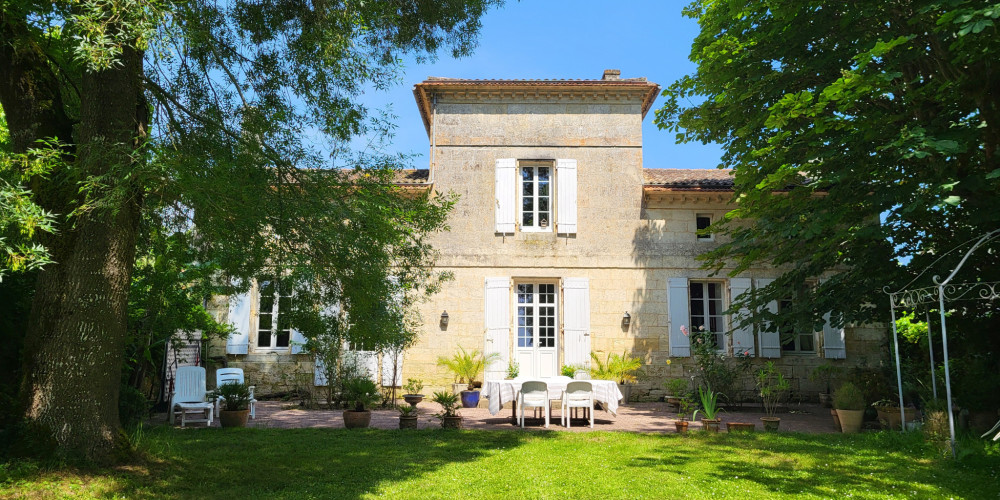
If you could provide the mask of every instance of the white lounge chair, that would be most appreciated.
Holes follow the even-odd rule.
[[[210,427],[214,419],[214,405],[208,402],[206,384],[206,373],[204,367],[192,366],[178,367],[175,375],[174,390],[171,395],[169,411],[169,418],[171,425],[176,421],[176,414],[180,414],[182,428],[189,422],[204,422]],[[192,419],[186,418],[189,413],[203,414],[203,418]]]
[[[520,408],[519,421],[521,427],[524,428],[524,413],[525,407],[542,408],[544,412],[545,424],[545,428],[549,428],[549,422],[550,418],[549,411],[549,396],[546,382],[540,381],[527,381],[522,384],[521,389],[518,394],[518,404]]]
[[[594,397],[593,386],[591,382],[585,381],[574,381],[568,383],[566,388],[563,393],[561,402],[562,412],[561,416],[564,426],[569,428],[571,419],[569,412],[569,408],[585,408],[587,414],[589,414],[590,427],[594,428],[594,417],[593,413]]]
[[[216,371],[216,389],[227,383],[244,383],[245,379],[243,369],[239,368],[221,368]],[[255,405],[256,401],[254,395],[255,386],[248,386],[250,397],[248,405],[250,412],[250,418],[255,418]],[[224,398],[216,397],[216,413],[221,409],[221,404]]]

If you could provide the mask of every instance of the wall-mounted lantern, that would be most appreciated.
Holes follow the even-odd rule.
[[[440,319],[440,326],[445,329],[448,325],[449,321],[449,316],[446,310],[442,312]]]
[[[631,320],[630,314],[626,311],[623,316],[622,321],[622,327],[625,328],[629,328]]]

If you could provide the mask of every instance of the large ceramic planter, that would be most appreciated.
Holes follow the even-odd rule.
[[[629,403],[631,398],[632,385],[628,384],[618,384],[618,387],[623,396],[621,402],[623,404]]]
[[[837,409],[836,411],[838,415],[843,433],[858,433],[861,429],[864,416],[864,410],[847,410]]]
[[[465,391],[461,391],[461,400],[463,408],[474,408],[478,406],[480,398],[480,391],[476,390],[471,391],[467,390]]]
[[[764,430],[768,432],[774,432],[778,431],[781,419],[778,417],[761,417],[760,419],[763,424]]]
[[[736,432],[755,432],[755,424],[751,422],[726,422],[727,431],[731,433]]]
[[[408,416],[400,416],[399,427],[401,429],[417,429],[418,421],[418,417],[415,415]]]
[[[460,416],[446,416],[441,418],[443,419],[441,424],[442,428],[461,429],[462,417]]]
[[[223,410],[219,412],[219,418],[221,426],[225,428],[234,427],[245,427],[249,418],[249,409],[245,410],[234,410],[236,411]]]
[[[679,433],[684,433],[688,431],[689,422],[687,421],[676,421],[675,424],[676,431]]]
[[[879,422],[886,428],[891,429],[900,429],[901,425],[900,412],[900,407],[876,407]],[[907,422],[912,422],[917,420],[917,410],[914,408],[904,408]]]
[[[834,424],[835,429],[839,432],[843,431],[842,430],[839,417],[837,410],[831,408],[830,411]]]
[[[371,418],[371,410],[365,410],[360,411],[352,410],[344,410],[343,415],[345,427],[349,429],[362,428],[366,428],[369,426]]]
[[[415,408],[423,400],[425,396],[421,394],[404,394],[403,397],[404,401],[409,404]]]
[[[703,425],[703,429],[708,432],[719,432],[721,424],[721,419],[717,418],[718,419],[702,419],[701,421]]]

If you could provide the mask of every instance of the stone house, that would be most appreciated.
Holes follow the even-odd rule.
[[[630,353],[641,358],[648,378],[639,383],[638,392],[649,397],[661,396],[663,379],[692,373],[689,339],[679,328],[704,326],[716,333],[730,330],[730,318],[722,314],[732,298],[775,277],[772,269],[753,269],[736,278],[709,275],[695,258],[719,242],[696,232],[731,209],[732,182],[729,171],[643,167],[641,126],[660,89],[643,78],[621,78],[618,70],[607,70],[599,80],[474,80],[430,78],[412,89],[430,142],[430,169],[401,172],[400,183],[409,189],[457,193],[460,197],[449,219],[450,231],[434,235],[433,243],[440,252],[438,267],[455,275],[439,294],[419,306],[424,325],[418,343],[404,353],[396,380],[391,376],[393,359],[373,353],[361,353],[385,386],[413,377],[423,380],[429,391],[445,387],[453,381],[436,362],[461,347],[499,354],[499,360],[488,365],[486,378],[504,378],[509,361],[518,363],[521,376],[557,376],[561,366],[589,364],[591,354]],[[791,342],[781,344],[778,334],[744,329],[716,337],[719,351],[772,359],[793,382],[793,390],[808,397],[820,387],[807,378],[814,367],[829,360],[844,367],[875,360],[885,329],[878,326],[827,328],[793,333]],[[311,357],[295,348],[295,331],[267,331],[282,298],[260,298],[263,287],[254,287],[254,297],[231,301],[230,320],[242,334],[229,339],[225,348],[230,366],[244,366],[250,378],[274,390],[325,383],[313,373]]]

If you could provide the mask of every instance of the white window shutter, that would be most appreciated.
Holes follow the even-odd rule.
[[[485,292],[484,311],[486,335],[485,340],[484,355],[489,356],[495,353],[500,357],[489,363],[485,370],[485,380],[500,380],[506,377],[506,370],[510,354],[509,342],[510,332],[510,279],[505,277],[485,278]]]
[[[327,386],[328,384],[327,378],[325,372],[325,366],[323,362],[320,358],[316,357],[314,360],[314,386]]]
[[[564,309],[564,364],[569,365],[589,365],[591,349],[590,322],[589,278],[565,278],[563,285]]]
[[[577,234],[577,159],[557,159],[556,166],[557,188],[555,192],[557,203],[557,234]]]
[[[495,163],[495,233],[511,234],[515,232],[516,211],[515,209],[517,188],[516,187],[516,160],[511,158],[497,159]]]
[[[668,292],[669,334],[669,348],[671,356],[680,357],[690,357],[690,338],[679,329],[683,326],[690,330],[688,294],[688,278],[668,278]]]
[[[755,356],[754,336],[752,324],[744,327],[734,329],[732,335],[733,355]],[[751,288],[751,280],[748,278],[734,278],[730,280],[730,297],[733,302]],[[732,325],[735,326],[743,319],[749,316],[749,310],[742,308],[732,317]]]
[[[397,387],[401,386],[402,374],[402,365],[403,353],[391,348],[383,351],[382,364],[382,380],[381,385],[384,387]]]
[[[251,310],[251,298],[249,292],[246,292],[230,297],[228,322],[237,331],[227,338],[226,354],[248,354]]]
[[[774,328],[774,331],[767,331],[763,328],[758,332],[759,336],[760,356],[764,358],[781,358],[781,341],[780,334],[775,325],[768,325]],[[760,289],[770,285],[775,279],[769,279],[761,278],[756,280],[756,287]],[[770,301],[766,307],[773,314],[777,314],[778,310],[777,301]]]
[[[843,327],[838,328],[831,326],[831,314],[827,312],[824,316],[823,336],[824,344],[824,357],[830,359],[846,359],[845,331]]]
[[[302,333],[298,330],[293,328],[291,330],[290,342],[291,346],[290,348],[291,354],[300,354],[304,353],[304,346],[306,339]]]

